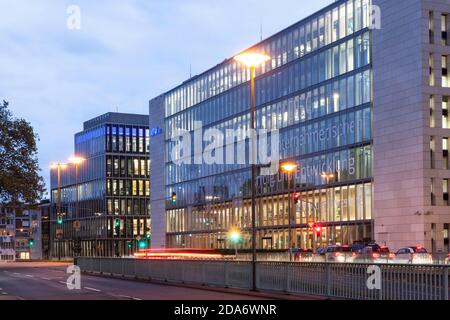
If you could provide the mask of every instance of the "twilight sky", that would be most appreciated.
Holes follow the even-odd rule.
[[[0,100],[8,100],[15,116],[22,117],[31,122],[40,137],[39,156],[43,177],[48,180],[50,163],[55,160],[65,161],[73,152],[73,135],[81,130],[83,121],[110,111],[148,114],[148,100],[172,88],[188,78],[191,64],[193,75],[200,73],[259,41],[261,22],[263,27],[263,38],[268,37],[333,2],[333,0],[98,0],[0,0],[0,96]],[[69,15],[66,11],[70,5],[77,5],[81,10],[81,30],[69,30],[66,26]]]

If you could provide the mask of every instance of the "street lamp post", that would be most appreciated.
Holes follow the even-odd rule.
[[[285,163],[281,165],[281,167],[282,171],[287,174],[288,178],[288,239],[289,245],[288,245],[290,261],[292,261],[293,256],[292,255],[293,244],[292,229],[292,208],[291,185],[292,173],[295,173],[297,170],[297,165],[294,163]]]
[[[321,175],[321,176],[326,182],[326,197],[327,209],[328,211],[329,203],[329,199],[330,199],[329,195],[328,188],[327,188],[330,182],[330,180],[335,178],[335,174],[328,172],[323,172]],[[316,245],[316,241],[314,241],[314,245]],[[315,237],[315,231],[314,233],[314,239]]]
[[[75,167],[75,185],[76,191],[75,212],[75,221],[77,221],[77,227],[79,227],[79,221],[78,223],[79,215],[79,167],[85,160],[86,159],[80,157],[74,156],[69,159],[69,160]],[[81,243],[78,236],[77,236],[75,240],[76,244],[75,248],[75,254],[80,254],[79,249]],[[74,231],[79,231],[78,229]]]
[[[73,157],[69,159],[70,162],[75,165],[75,177],[76,197],[75,216],[76,219],[80,218],[79,217],[79,178],[78,180],[79,174],[79,167],[85,160],[84,158],[78,157]]]
[[[255,79],[256,67],[272,59],[266,55],[258,53],[246,52],[248,53],[243,53],[235,57],[234,59],[245,66],[250,69],[251,99],[251,132],[250,136],[251,148],[251,203],[252,229],[252,287],[253,291],[257,291],[256,284],[256,178],[257,174],[256,153],[255,129],[256,125],[255,120]]]
[[[241,232],[237,229],[232,229],[229,234],[229,240],[234,244],[235,252],[236,260],[238,256],[238,243],[241,241],[242,237]]]
[[[60,219],[62,214],[61,209],[61,169],[65,169],[67,168],[67,164],[57,162],[59,163],[54,163],[50,166],[52,170],[57,170],[57,220],[59,220]],[[58,245],[58,250],[57,248],[58,254],[58,259],[60,262],[61,258],[61,247],[59,242]]]

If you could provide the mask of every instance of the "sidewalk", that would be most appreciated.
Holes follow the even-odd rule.
[[[242,289],[226,288],[210,286],[197,285],[193,284],[181,283],[169,282],[154,280],[139,279],[131,277],[122,277],[118,276],[95,273],[83,272],[83,274],[93,276],[100,277],[117,279],[121,279],[125,281],[132,281],[150,283],[155,284],[194,289],[217,292],[236,294],[252,297],[257,297],[262,299],[275,300],[294,300],[317,301],[330,300],[329,298],[322,296],[316,296],[304,294],[290,294],[278,292],[264,291],[255,291],[257,292]]]

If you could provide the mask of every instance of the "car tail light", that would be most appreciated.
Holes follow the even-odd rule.
[[[355,257],[356,255],[355,251],[354,253],[353,251],[352,256]]]
[[[374,253],[372,254],[373,258],[378,259],[380,256],[380,254],[378,253]]]
[[[389,258],[393,259],[394,257],[395,259],[395,254],[393,253],[389,253]]]

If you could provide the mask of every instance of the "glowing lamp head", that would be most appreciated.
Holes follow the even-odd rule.
[[[282,171],[287,173],[291,173],[297,170],[297,165],[294,163],[285,163],[281,165],[281,167]]]
[[[241,233],[237,230],[232,230],[229,234],[229,238],[231,242],[236,243],[240,242],[241,238]]]
[[[54,170],[58,169],[58,168],[62,169],[66,169],[67,168],[67,164],[63,163],[57,163],[53,162],[50,166],[51,169]]]
[[[327,179],[332,179],[336,176],[334,174],[330,173],[322,173],[321,176],[322,178]]]
[[[250,68],[255,68],[271,59],[269,56],[262,54],[254,52],[248,52],[237,55],[233,59],[240,63],[241,63]]]
[[[74,164],[78,164],[78,165],[84,162],[85,161],[87,160],[81,157],[74,156],[70,158],[69,161]]]

